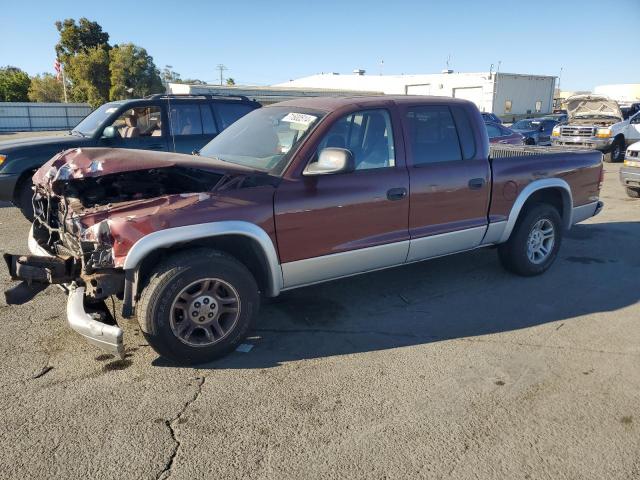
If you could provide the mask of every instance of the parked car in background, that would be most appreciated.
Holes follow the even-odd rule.
[[[524,143],[527,145],[550,145],[551,141],[551,134],[554,128],[559,122],[552,119],[544,118],[539,118],[537,119],[526,119],[520,120],[511,125],[509,128],[515,132],[520,133],[524,138]]]
[[[636,113],[633,117],[624,120],[617,102],[605,96],[595,95],[577,95],[566,99],[569,118],[567,123],[554,127],[552,134],[552,145],[574,147],[582,147],[600,150],[604,155],[604,162],[618,162],[624,159],[626,147],[631,144],[640,140],[640,113]]]
[[[564,123],[568,121],[568,114],[564,113],[551,113],[542,118],[544,118],[556,121],[558,123]]]
[[[640,102],[636,102],[632,103],[621,103],[620,105],[620,109],[625,120],[639,112],[640,112]]]
[[[632,198],[640,198],[640,142],[636,142],[627,149],[625,157],[624,164],[620,170],[620,179],[623,186],[625,187],[627,195]]]
[[[220,132],[239,118],[261,105],[244,97],[201,95],[170,95],[156,94],[145,98],[110,102],[99,107],[86,117],[66,136],[33,137],[10,141],[0,142],[0,200],[13,202],[27,218],[32,219],[33,211],[31,199],[33,195],[31,178],[36,170],[56,153],[66,149],[78,147],[112,147],[190,153],[201,148]]]
[[[484,123],[474,103],[452,97],[402,96],[302,98],[268,106],[247,114],[205,146],[199,156],[145,151],[92,148],[69,150],[55,156],[34,174],[36,217],[27,241],[33,256],[4,254],[12,279],[23,281],[5,292],[8,305],[27,301],[52,282],[68,289],[67,314],[70,327],[95,344],[115,355],[124,356],[123,332],[106,308],[104,300],[113,294],[122,299],[122,318],[136,318],[149,345],[163,356],[182,363],[205,363],[234,350],[255,326],[261,296],[274,297],[285,291],[362,273],[494,245],[505,269],[522,276],[542,275],[556,260],[565,230],[600,212],[601,153],[593,151],[568,152],[508,145],[489,146]]]
[[[481,112],[482,117],[485,122],[490,122],[498,124],[502,124],[503,123],[501,119],[496,115],[490,112]]]
[[[521,133],[516,132],[505,126],[491,122],[485,122],[487,133],[491,144],[503,144],[520,145],[524,144],[524,137]]]

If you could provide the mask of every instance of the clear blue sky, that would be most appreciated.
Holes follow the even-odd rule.
[[[133,42],[147,49],[160,69],[167,63],[183,76],[211,81],[217,78],[215,67],[220,62],[228,67],[226,74],[240,83],[269,84],[321,72],[349,72],[357,67],[378,74],[380,59],[384,59],[384,73],[434,73],[442,70],[450,54],[452,69],[463,72],[486,71],[501,60],[501,72],[557,75],[563,66],[562,89],[589,89],[598,84],[640,82],[640,42],[636,39],[640,22],[640,0],[528,0],[457,0],[279,1],[123,0],[114,1],[2,0],[0,11],[2,38],[0,42],[0,65],[14,65],[32,74],[52,70],[57,32],[53,23],[58,19],[87,17],[100,23],[109,34],[111,43]]]

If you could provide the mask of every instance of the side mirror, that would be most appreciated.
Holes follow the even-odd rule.
[[[113,126],[107,126],[103,131],[102,137],[105,138],[116,138],[118,134],[117,129]]]
[[[351,151],[341,148],[324,148],[318,156],[318,160],[307,165],[302,175],[309,176],[351,172],[355,170],[355,163]]]
[[[545,126],[541,124],[539,128],[539,131],[543,132],[544,130],[545,132]]]

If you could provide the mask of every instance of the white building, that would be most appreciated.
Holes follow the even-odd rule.
[[[389,94],[426,95],[447,96],[467,99],[474,102],[481,111],[494,113],[501,116],[515,116],[540,113],[548,113],[552,111],[556,77],[550,76],[487,72],[473,73],[462,73],[444,72],[439,74],[389,75],[367,75],[361,70],[348,75],[333,73],[314,75],[275,85],[274,87],[304,89],[304,88],[358,91],[378,91]]]
[[[594,90],[595,94],[603,95],[622,103],[628,103],[640,101],[640,83],[634,84],[615,84],[595,86]]]

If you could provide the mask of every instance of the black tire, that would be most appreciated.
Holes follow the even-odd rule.
[[[31,222],[34,220],[33,201],[33,185],[30,174],[28,176],[19,182],[16,187],[15,198],[15,204],[20,210],[24,217]]]
[[[518,220],[508,241],[498,246],[498,252],[501,263],[506,270],[522,276],[535,276],[543,273],[553,264],[561,244],[563,230],[561,218],[556,208],[551,205],[543,203],[537,203],[526,207]],[[544,258],[538,259],[539,263],[531,260],[529,256],[529,242],[535,226],[539,225],[539,221],[545,224],[549,222],[553,227],[553,245],[548,249],[549,253]]]
[[[626,193],[629,197],[634,198],[640,198],[640,189],[630,188],[631,187],[626,187]]]
[[[623,138],[616,138],[613,142],[610,151],[605,154],[603,158],[604,162],[611,163],[620,162],[624,160],[625,152],[625,144]]]
[[[528,137],[530,138],[526,138],[524,143],[528,146],[535,146],[536,144],[536,140],[532,138]]]
[[[221,357],[231,352],[239,345],[254,326],[260,302],[257,284],[248,269],[239,261],[223,252],[200,248],[177,253],[166,259],[151,272],[145,285],[137,309],[138,320],[144,335],[151,347],[160,355],[181,364],[190,365],[208,362]],[[210,336],[203,337],[207,330],[215,336],[216,332],[212,325],[194,327],[200,335],[195,340],[193,334],[187,339],[179,338],[182,322],[196,324],[198,319],[188,317],[187,312],[193,304],[179,313],[182,309],[176,306],[185,290],[195,283],[198,289],[201,281],[207,279],[217,280],[230,287],[229,290],[238,297],[237,308],[238,313],[228,331],[213,343],[196,345],[186,343],[207,342]]]

